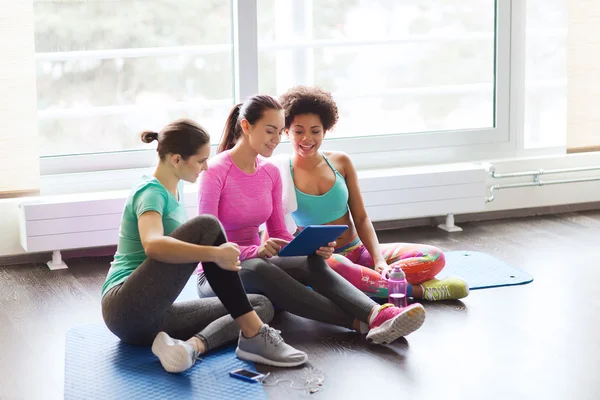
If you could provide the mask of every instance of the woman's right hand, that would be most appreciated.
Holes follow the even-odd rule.
[[[286,240],[275,238],[268,238],[259,248],[258,253],[258,257],[263,258],[269,258],[277,255],[283,246],[284,246],[290,243]]]
[[[240,251],[238,245],[235,243],[228,242],[221,245],[217,247],[217,254],[214,262],[221,268],[225,270],[233,271],[237,271],[241,270],[241,263],[239,259]]]

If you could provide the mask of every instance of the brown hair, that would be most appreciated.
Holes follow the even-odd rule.
[[[210,142],[210,137],[207,131],[201,126],[195,122],[189,119],[179,119],[170,123],[159,132],[145,131],[141,133],[141,138],[144,143],[150,143],[157,139],[158,143],[157,150],[160,160],[164,160],[168,154],[178,154],[185,160],[197,153],[200,148]]]
[[[339,117],[338,108],[330,92],[328,92],[318,87],[296,86],[285,92],[279,99],[285,111],[285,125],[288,130],[292,122],[297,115],[308,114],[315,114],[319,116],[323,125],[323,129],[326,131],[330,130],[337,122]]]
[[[232,108],[228,117],[223,131],[222,136],[217,152],[218,153],[231,149],[240,137],[242,133],[241,120],[246,119],[252,125],[262,118],[265,111],[270,109],[279,110],[283,109],[282,105],[273,97],[266,95],[256,95],[251,97],[244,102],[236,105]]]

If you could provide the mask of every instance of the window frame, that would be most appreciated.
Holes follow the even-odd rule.
[[[541,155],[561,153],[564,148],[525,149],[523,140],[525,64],[525,5],[513,0],[496,0],[495,38],[496,48],[495,60],[494,111],[495,127],[491,128],[389,135],[378,136],[374,133],[368,136],[326,139],[324,148],[344,151],[352,156],[358,168],[363,169],[469,161],[527,155]],[[234,99],[236,103],[258,92],[259,86],[258,53],[263,49],[322,47],[356,44],[332,40],[323,40],[293,43],[289,45],[259,43],[257,28],[257,0],[232,0],[234,85]],[[41,176],[52,175],[143,168],[151,167],[156,161],[155,150],[127,150],[115,152],[52,156],[41,156],[40,161]],[[184,46],[179,48],[97,51],[87,55],[100,57],[115,51],[122,56],[152,56],[166,51],[170,54],[191,54],[224,50],[224,45],[208,46]],[[44,58],[76,56],[47,53],[35,55],[37,59]],[[290,151],[289,144],[282,143],[277,153]],[[39,117],[44,117],[44,111],[39,111]],[[387,44],[396,42],[376,41]]]

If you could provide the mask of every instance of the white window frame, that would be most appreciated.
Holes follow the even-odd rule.
[[[325,142],[325,148],[340,150],[351,154],[358,168],[362,169],[492,159],[529,155],[544,155],[564,152],[564,148],[524,149],[523,131],[525,62],[525,3],[514,0],[496,0],[496,27],[495,88],[487,88],[480,85],[466,85],[447,87],[417,88],[413,91],[452,91],[495,90],[495,128],[375,136],[377,132],[365,132],[367,136],[330,139]],[[232,0],[234,73],[234,101],[238,102],[258,92],[259,85],[258,50],[344,46],[359,46],[373,44],[390,44],[433,39],[429,38],[410,38],[403,40],[361,41],[319,40],[279,44],[259,44],[257,34],[257,0]],[[106,153],[40,157],[40,166],[42,177],[48,175],[144,168],[154,165],[156,159],[155,150],[132,150]],[[37,60],[56,60],[88,58],[138,57],[171,54],[211,54],[231,51],[231,44],[208,46],[188,46],[152,49],[134,49],[36,54]],[[112,115],[140,109],[134,106],[119,106],[115,107],[100,107],[79,111],[73,116],[92,115]],[[39,111],[39,118],[50,118],[58,116],[69,116],[70,111]],[[290,151],[289,144],[282,143],[277,153]],[[190,103],[178,103],[169,107],[189,107]],[[214,103],[232,103],[232,99],[221,99]]]

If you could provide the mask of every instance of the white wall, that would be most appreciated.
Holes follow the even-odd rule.
[[[600,2],[596,0],[569,0],[568,49],[568,133],[567,144],[569,148],[583,148],[600,146],[600,113],[598,113],[598,100],[600,96],[600,34],[598,36],[600,20]]]
[[[486,205],[486,211],[496,211],[593,202],[600,201],[600,181],[577,183],[525,188],[500,190],[495,193],[496,199]],[[591,166],[600,166],[600,153],[586,153],[560,156],[507,160],[492,162],[496,167],[498,173],[504,173],[528,170],[568,168]],[[0,256],[4,256],[24,254],[25,252],[20,245],[19,236],[18,204],[21,199],[0,200],[0,219],[1,223],[0,236]],[[540,179],[547,180],[565,179],[579,177],[596,176],[600,177],[600,170],[578,173],[545,175]],[[488,180],[488,185],[531,181],[531,178],[491,179]]]
[[[19,199],[5,199],[0,201],[0,256],[20,254],[24,253],[24,249],[20,246],[19,237],[18,205]]]
[[[0,197],[5,197],[15,193],[36,193],[39,187],[39,152],[37,136],[37,124],[35,59],[33,29],[33,1],[5,1],[0,3],[0,129],[2,140],[0,148]]]

